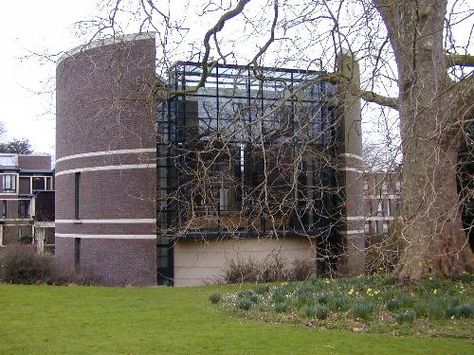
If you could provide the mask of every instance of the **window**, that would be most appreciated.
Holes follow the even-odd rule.
[[[383,181],[382,184],[381,190],[382,194],[387,194],[388,192],[387,185],[387,181]]]
[[[13,155],[9,156],[7,155],[3,155],[1,156],[0,157],[0,166],[3,166],[14,167],[18,165],[18,160],[17,156]]]
[[[74,238],[75,243],[74,246],[74,260],[75,270],[78,271],[80,270],[80,260],[81,242],[81,238]]]
[[[387,204],[386,213],[387,216],[391,216],[391,202],[388,198],[387,200]]]
[[[32,180],[32,188],[33,192],[36,191],[43,191],[46,189],[45,178],[46,177],[33,177]]]
[[[79,212],[80,204],[80,172],[76,172],[74,176],[75,177],[74,186],[74,217],[76,220],[80,219],[80,210]]]
[[[377,215],[383,215],[383,200],[379,200],[377,204]]]
[[[30,201],[28,200],[19,200],[18,203],[18,212],[19,218],[29,218],[30,216],[29,211],[29,207]]]
[[[400,194],[401,192],[401,183],[400,181],[396,181],[395,184],[395,190],[396,194]]]
[[[19,179],[19,187],[18,185],[19,194],[26,195],[32,194],[31,193],[31,177],[27,176],[20,176]]]
[[[32,232],[31,227],[27,226],[19,226],[18,229],[18,237],[19,241],[23,244],[31,244],[33,240],[32,239]]]
[[[52,177],[47,177],[45,178],[46,180],[46,190],[49,191],[53,190],[52,181]]]
[[[7,218],[7,200],[2,200],[2,218]]]
[[[369,233],[370,231],[370,222],[366,222],[364,226],[364,229],[365,233]]]
[[[229,210],[229,189],[224,187],[221,187],[219,191],[219,207],[220,211],[225,211]]]
[[[5,192],[16,192],[16,174],[5,174],[3,175],[2,184],[2,191]]]

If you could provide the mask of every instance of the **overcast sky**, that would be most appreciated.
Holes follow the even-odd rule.
[[[29,138],[35,151],[54,154],[55,138],[55,109],[54,105],[55,91],[55,60],[42,59],[38,56],[32,55],[28,56],[30,52],[55,54],[75,47],[83,43],[86,39],[76,37],[73,24],[77,21],[93,18],[97,12],[96,5],[100,0],[43,0],[39,1],[3,1],[0,10],[0,38],[2,45],[0,56],[0,122],[4,123],[7,132],[3,140],[18,138]],[[201,44],[203,31],[208,28],[210,23],[215,21],[215,15],[211,12],[209,16],[193,16],[197,13],[191,7],[202,6],[198,0],[189,1],[190,7],[183,10],[180,5],[184,5],[187,1],[173,0],[171,10],[174,15],[186,19],[183,25],[194,29],[188,33],[188,41]],[[234,45],[240,48],[242,26],[240,20],[232,20],[224,29],[221,35],[230,47]],[[245,50],[239,57],[241,62],[247,62],[264,42],[256,40],[252,50],[253,35],[245,39],[246,47],[251,54],[249,58],[245,58]],[[471,18],[457,26],[457,32],[466,37],[472,30],[473,22]],[[184,52],[175,54],[181,59],[189,59],[190,46],[181,46]],[[260,31],[269,27],[269,23],[258,23]],[[251,8],[252,3],[248,6],[252,14],[258,12],[258,8]],[[124,28],[128,32],[136,32],[135,28]],[[299,63],[291,64],[301,67],[306,67]],[[277,62],[272,62],[271,65],[282,65]],[[474,44],[470,43],[471,51]],[[287,56],[284,63],[288,64]],[[232,41],[235,34],[237,39]],[[252,5],[257,6],[258,1]],[[266,20],[271,21],[271,16]],[[232,26],[237,26],[238,31]],[[198,50],[202,48],[198,44]]]
[[[2,46],[0,57],[0,122],[4,122],[7,134],[3,139],[21,138],[25,137],[31,141],[35,152],[54,153],[55,133],[55,120],[54,108],[51,104],[54,100],[54,85],[55,63],[41,60],[37,57],[26,58],[30,51],[41,53],[48,52],[52,53],[71,48],[80,44],[80,40],[75,37],[72,24],[76,21],[89,17],[94,13],[95,5],[95,0],[43,0],[39,1],[3,1],[0,10],[0,39]]]

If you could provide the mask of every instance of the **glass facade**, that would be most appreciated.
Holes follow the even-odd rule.
[[[314,237],[331,235],[340,214],[339,183],[336,172],[335,160],[338,148],[337,109],[333,99],[336,89],[332,84],[321,80],[321,72],[298,70],[242,67],[230,65],[216,65],[210,68],[204,87],[194,90],[203,72],[203,67],[195,63],[183,62],[175,65],[170,74],[169,85],[175,94],[159,109],[157,142],[158,206],[159,245],[170,248],[169,239],[177,237],[200,238],[275,235],[293,234]]]

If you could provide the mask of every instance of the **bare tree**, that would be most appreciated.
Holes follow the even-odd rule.
[[[437,0],[423,1],[375,1],[375,5],[383,17],[395,55],[398,71],[400,126],[403,148],[403,191],[402,208],[403,228],[401,232],[407,243],[398,271],[400,278],[414,280],[429,274],[440,274],[451,277],[465,271],[472,271],[474,265],[473,254],[468,246],[460,215],[456,179],[459,146],[462,133],[474,116],[474,77],[470,75],[455,83],[447,74],[447,69],[453,65],[469,64],[473,57],[448,55],[443,45],[443,32],[448,1]]]
[[[258,65],[269,62],[273,66],[298,66],[315,67],[314,52],[319,54],[323,68],[330,68],[338,52],[347,47],[360,61],[362,69],[362,89],[353,86],[351,79],[337,73],[319,76],[317,80],[326,80],[361,98],[367,103],[372,103],[398,111],[399,117],[403,172],[402,221],[399,233],[406,246],[396,271],[400,279],[412,281],[433,273],[453,278],[462,272],[474,270],[474,260],[461,219],[460,200],[457,187],[458,151],[467,127],[472,124],[474,115],[474,76],[466,68],[474,65],[474,57],[466,52],[472,38],[474,9],[465,1],[429,0],[343,0],[336,2],[322,0],[289,2],[274,0],[261,3],[248,0],[232,1],[205,1],[199,4],[198,16],[192,19],[210,29],[203,32],[193,25],[188,16],[174,13],[172,6],[150,0],[134,2],[110,1],[105,7],[107,15],[97,20],[94,36],[114,35],[119,28],[119,16],[133,15],[139,23],[139,30],[155,30],[158,34],[163,74],[173,59],[183,54],[183,47],[189,48],[188,59],[201,61],[203,66],[202,76],[190,93],[203,87],[211,69],[219,59],[222,63],[245,61],[258,73]],[[468,29],[464,52],[459,52],[459,45],[455,42],[453,27],[463,22]],[[231,161],[234,154],[222,141],[218,150],[222,161]],[[266,187],[259,196],[266,209],[271,209],[272,190]],[[268,185],[268,171],[264,169],[263,183]],[[189,13],[195,4],[188,3],[184,7]],[[201,47],[196,42],[197,34],[203,38]],[[216,144],[204,147],[206,151],[216,149]],[[213,179],[208,176],[200,180],[204,183]],[[283,213],[281,200],[276,207]],[[195,158],[197,164],[201,164],[199,153]],[[287,198],[289,205],[297,203]],[[219,19],[208,20],[210,15]],[[202,190],[199,196],[207,196]],[[193,45],[186,46],[188,39]],[[287,184],[292,187],[296,180]],[[455,66],[458,70],[450,71]]]

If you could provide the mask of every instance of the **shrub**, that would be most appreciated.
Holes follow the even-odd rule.
[[[55,270],[52,257],[49,256],[37,255],[32,246],[22,245],[9,245],[4,248],[0,255],[0,281],[8,283],[23,284],[45,283],[52,279]]]
[[[304,308],[304,312],[307,317],[311,317],[311,318],[316,316],[316,314],[317,310],[315,306],[307,306]]]
[[[327,318],[329,314],[329,309],[328,307],[324,305],[321,305],[316,308],[315,317],[318,319],[322,320]]]
[[[423,317],[427,316],[427,310],[423,302],[418,302],[413,305],[413,308],[415,312],[417,317]]]
[[[276,289],[275,289],[272,295],[272,300],[274,303],[278,303],[286,301],[287,297],[286,296],[286,290],[283,288],[278,288]]]
[[[301,260],[297,260],[290,264],[284,259],[277,254],[272,254],[264,260],[257,261],[250,258],[246,260],[231,260],[224,269],[224,274],[223,278],[226,283],[261,282],[289,281],[290,280],[305,280],[311,275],[315,273],[315,263],[311,261]]]
[[[253,303],[256,304],[258,301],[258,295],[254,293],[250,295],[249,295],[248,299]]]
[[[209,296],[209,300],[212,304],[216,304],[220,302],[222,298],[222,296],[220,294],[214,293]]]
[[[389,227],[388,235],[371,235],[367,236],[367,241],[366,270],[368,274],[373,274],[378,272],[389,273],[394,270],[394,268],[397,264],[400,257],[401,253],[405,248],[405,244],[404,240],[400,235],[401,226],[399,221],[395,220]]]
[[[445,313],[446,307],[440,299],[433,299],[427,303],[426,306],[426,311],[427,315],[429,318],[438,319],[443,318],[444,315],[445,317]]]
[[[296,281],[303,281],[308,279],[316,273],[316,264],[314,260],[296,260],[292,262],[289,272],[288,279]]]
[[[321,304],[328,304],[330,300],[332,295],[329,293],[322,293],[317,296],[317,301]]]
[[[88,285],[94,284],[96,282],[87,271],[77,272],[73,270],[56,266],[53,256],[36,254],[31,245],[8,245],[1,250],[0,255],[0,282],[20,284],[39,284],[41,283],[59,285],[69,284]]]
[[[386,303],[385,306],[389,311],[393,311],[397,310],[402,307],[402,302],[397,298],[391,298],[393,299],[389,299]]]
[[[355,318],[364,319],[362,320],[367,320],[371,318],[374,312],[375,307],[373,303],[369,303],[365,302],[365,303],[360,302],[353,304],[353,305],[351,309],[352,316]]]
[[[400,302],[402,307],[409,307],[413,306],[414,302],[414,299],[410,296],[406,294],[402,294],[399,296],[399,300]]]
[[[288,303],[286,302],[282,302],[275,304],[274,310],[278,313],[284,313],[288,311],[289,307]]]
[[[251,308],[252,304],[252,302],[250,300],[246,299],[241,299],[236,302],[236,307],[243,310],[249,310]]]
[[[249,290],[242,290],[244,291],[239,291],[237,294],[238,297],[241,298],[247,298],[254,294],[253,291]]]
[[[347,311],[350,307],[350,299],[344,296],[337,296],[333,298],[332,302],[330,302],[330,306],[333,310],[342,311]]]
[[[230,283],[239,283],[255,281],[259,281],[259,267],[253,259],[249,259],[245,262],[239,260],[231,260],[225,269],[224,274],[224,278],[225,282]]]
[[[270,286],[268,285],[258,285],[255,289],[255,293],[261,295],[263,295],[269,292]]]
[[[416,315],[415,311],[411,310],[406,310],[396,315],[395,318],[398,324],[399,323],[411,323],[415,320],[416,316]]]
[[[470,304],[458,304],[460,305],[450,307],[446,310],[445,315],[448,318],[469,318],[474,316],[474,305]]]
[[[306,305],[310,305],[314,304],[314,298],[313,293],[307,290],[303,290],[305,291],[300,291],[297,296],[296,303],[297,305],[302,306]]]

